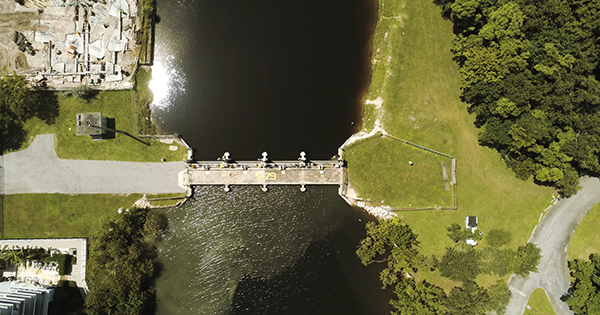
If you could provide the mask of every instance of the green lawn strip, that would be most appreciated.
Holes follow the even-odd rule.
[[[568,260],[581,259],[588,261],[590,253],[600,253],[600,233],[598,229],[600,225],[600,204],[597,204],[592,208],[577,227],[569,245],[567,256]]]
[[[385,204],[401,208],[446,207],[452,207],[452,188],[449,184],[451,179],[451,159],[427,151],[390,138],[375,137],[352,148],[345,156],[349,166],[353,171],[349,176],[350,183],[362,193],[358,197],[369,196],[373,204],[378,205]],[[448,190],[446,189],[442,172],[442,161],[446,167]],[[420,185],[413,185],[414,178],[419,178]],[[355,176],[361,180],[354,181]],[[408,161],[413,162],[411,166]]]
[[[137,101],[136,115],[138,130],[139,134],[147,135],[156,134],[156,129],[151,120],[151,108],[150,108],[153,98],[153,94],[148,85],[152,78],[152,71],[150,67],[141,66],[136,74],[136,85],[134,93],[136,93],[137,97],[136,101]]]
[[[112,160],[146,162],[159,162],[161,158],[171,161],[180,161],[185,158],[187,151],[184,146],[176,143],[166,144],[157,140],[141,139],[151,144],[148,146],[128,136],[116,133],[115,138],[98,141],[93,141],[90,136],[76,136],[76,114],[84,112],[99,112],[104,116],[115,120],[115,129],[124,131],[133,134],[134,119],[131,107],[131,97],[129,91],[110,91],[99,93],[97,97],[88,103],[80,99],[58,95],[60,106],[60,113],[54,124],[48,125],[35,117],[24,125],[32,141],[35,135],[54,133],[57,139],[56,148],[57,154],[60,158],[65,159]],[[178,147],[176,151],[169,151],[170,144]],[[29,144],[24,144],[24,148]]]
[[[467,113],[466,106],[460,99],[458,66],[454,63],[450,49],[452,37],[452,24],[441,17],[440,10],[431,0],[408,1],[394,0],[382,0],[380,4],[380,19],[374,41],[373,58],[378,61],[373,66],[373,80],[367,99],[371,101],[379,97],[383,98],[384,128],[389,134],[456,157],[457,171],[458,211],[401,211],[395,212],[418,234],[422,253],[440,258],[451,243],[446,228],[455,222],[462,225],[467,215],[478,215],[480,231],[484,233],[484,239],[479,246],[485,245],[485,233],[494,228],[506,229],[512,233],[513,240],[510,247],[515,248],[526,243],[542,212],[550,204],[554,190],[516,179],[514,173],[505,166],[498,153],[490,149],[479,146],[477,139],[477,130],[473,124],[474,118]],[[373,178],[387,178],[388,169],[381,167],[373,168],[369,175],[353,167],[349,160],[349,177],[360,196],[376,200],[403,200],[402,196],[381,198],[382,192],[374,192],[371,197],[363,191]],[[407,178],[404,183],[407,190],[426,191],[421,178]],[[368,119],[374,120],[374,106],[366,105],[364,128],[369,126]],[[450,283],[436,276],[428,280],[447,289]],[[346,155],[359,154],[369,154],[359,145],[348,150]],[[392,187],[392,181],[379,185]],[[487,279],[485,283],[493,283],[495,279]],[[353,156],[357,160],[369,158]],[[390,58],[388,66],[383,62]],[[377,152],[383,156],[389,153]]]
[[[5,195],[4,200],[4,238],[45,238],[68,237],[87,237],[100,226],[100,222],[104,218],[116,215],[119,208],[130,208],[135,201],[143,196],[139,194],[122,195],[93,194],[79,195],[49,194],[20,194],[18,195]]]
[[[543,314],[545,315],[556,314],[543,288],[538,288],[532,293],[528,301],[528,306],[523,314],[524,315],[528,315]]]

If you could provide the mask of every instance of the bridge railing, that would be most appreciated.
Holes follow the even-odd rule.
[[[236,169],[242,170],[250,168],[255,168],[276,169],[280,168],[293,169],[318,168],[329,168],[333,167],[338,168],[343,167],[343,163],[339,161],[329,160],[313,160],[304,162],[295,160],[290,160],[272,161],[264,162],[259,160],[255,161],[217,161],[196,161],[187,163],[189,169]]]

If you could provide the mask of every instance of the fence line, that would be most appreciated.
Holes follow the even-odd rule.
[[[352,148],[365,142],[380,137],[389,138],[418,148],[445,157],[450,158],[452,162],[451,167],[451,183],[453,187],[453,207],[434,207],[412,208],[390,208],[391,211],[412,211],[435,210],[457,210],[458,207],[457,192],[456,167],[457,163],[456,158],[447,154],[428,148],[394,136],[388,134],[384,132],[378,132],[373,135],[362,139],[357,140],[348,145],[340,147],[340,151],[345,154],[346,149]],[[345,188],[347,191],[348,182],[347,173],[345,173],[344,182]],[[370,201],[366,200],[364,201],[370,203]],[[344,197],[346,193],[344,190]]]

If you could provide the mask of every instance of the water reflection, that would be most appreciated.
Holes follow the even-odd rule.
[[[369,82],[371,49],[370,36],[377,12],[377,2],[373,0],[320,0],[283,2],[274,0],[225,1],[203,0],[164,0],[157,3],[161,20],[156,29],[157,46],[155,50],[156,63],[163,66],[170,78],[167,97],[153,107],[153,116],[162,131],[169,133],[179,132],[196,150],[198,159],[214,159],[229,150],[236,158],[250,159],[267,150],[272,158],[288,159],[304,149],[312,158],[328,158],[335,154],[337,149],[352,133],[360,114],[360,104]]]
[[[168,110],[173,104],[173,100],[175,96],[182,96],[186,94],[186,77],[184,72],[176,68],[173,62],[174,56],[170,54],[166,46],[158,46],[156,51],[154,64],[152,67],[152,78],[149,83],[149,87],[152,91],[154,95],[152,106],[155,111],[155,109]]]

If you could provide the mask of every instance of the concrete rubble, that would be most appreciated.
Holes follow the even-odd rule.
[[[137,57],[134,51],[136,39],[140,37],[138,11],[138,5],[135,0],[54,0],[50,1],[40,0],[0,0],[0,68],[5,68],[10,73],[25,75],[32,84],[58,90],[69,90],[84,84],[102,90],[129,89],[132,85],[130,79]]]

